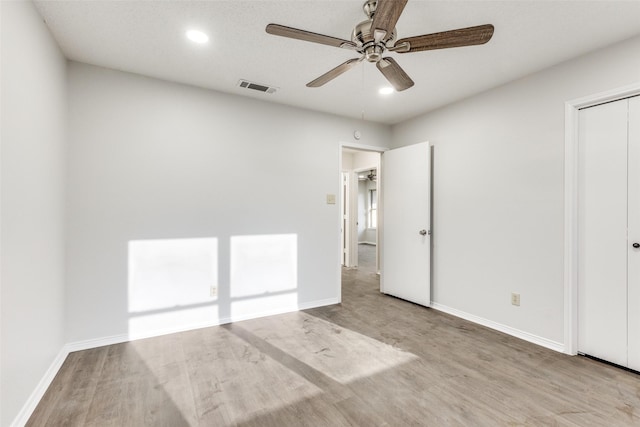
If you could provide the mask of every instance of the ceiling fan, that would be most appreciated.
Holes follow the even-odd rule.
[[[306,87],[320,87],[352,68],[365,59],[374,64],[397,91],[402,91],[413,86],[413,81],[392,57],[382,57],[385,51],[405,53],[483,44],[490,40],[494,31],[493,25],[489,24],[405,38],[396,41],[396,31],[395,26],[408,0],[366,0],[363,7],[368,19],[356,25],[352,33],[351,41],[276,24],[268,24],[265,31],[270,34],[352,50],[360,53],[361,57],[348,60],[307,84]]]

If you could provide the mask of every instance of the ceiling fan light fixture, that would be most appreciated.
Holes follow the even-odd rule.
[[[196,30],[188,30],[186,33],[186,37],[193,42],[199,44],[203,44],[208,42],[209,41],[209,37],[204,33],[200,31]]]
[[[383,87],[378,90],[380,95],[389,95],[393,93],[395,91],[393,87]]]

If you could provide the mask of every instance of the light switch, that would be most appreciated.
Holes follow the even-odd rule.
[[[326,203],[329,204],[336,204],[336,195],[334,194],[327,194],[326,199]]]

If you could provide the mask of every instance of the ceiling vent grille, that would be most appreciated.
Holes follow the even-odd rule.
[[[270,94],[272,94],[276,92],[277,88],[264,85],[256,83],[241,79],[238,83],[238,86],[242,88],[250,89]]]

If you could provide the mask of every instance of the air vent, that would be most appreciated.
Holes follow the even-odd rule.
[[[276,92],[277,88],[264,85],[256,83],[241,79],[238,83],[238,86],[242,88],[250,89],[270,94]]]

